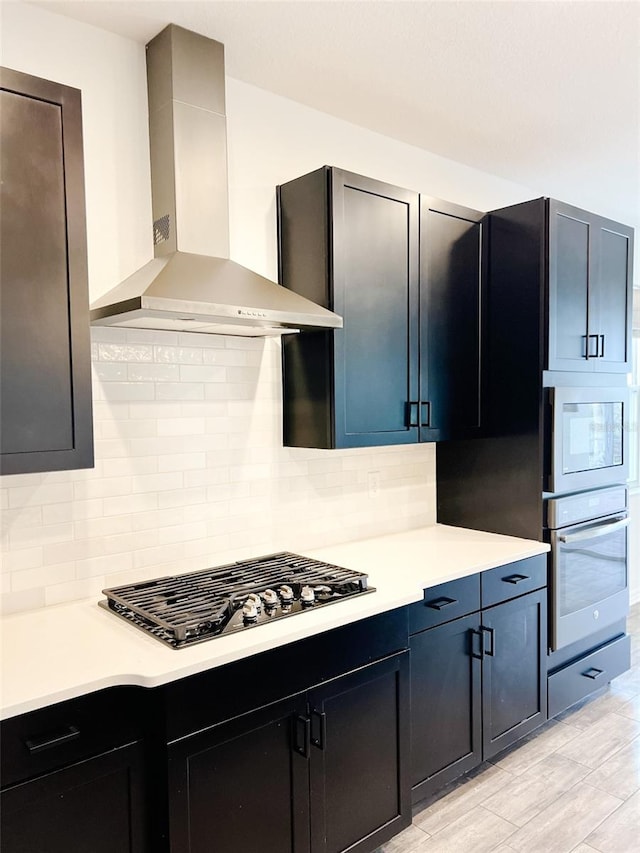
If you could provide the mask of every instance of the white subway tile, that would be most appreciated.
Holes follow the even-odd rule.
[[[129,494],[132,490],[132,486],[133,482],[131,477],[126,476],[124,477],[106,477],[92,481],[74,483],[74,495],[76,499],[83,500]]]
[[[207,525],[203,522],[197,522],[193,523],[164,527],[157,531],[158,543],[162,545],[179,542],[183,542],[205,538],[207,534]]]
[[[204,503],[207,499],[207,492],[205,488],[199,487],[198,488],[190,487],[186,480],[189,475],[199,473],[186,471],[184,472],[185,480],[185,488],[180,490],[174,491],[162,492],[158,494],[158,504],[159,508],[168,508],[194,505]]]
[[[205,364],[227,366],[245,366],[247,363],[248,353],[243,350],[235,350],[226,348],[217,350],[213,349],[203,350],[203,360]]]
[[[93,371],[94,377],[101,381],[126,381],[127,377],[127,364],[123,362],[95,361],[93,364]]]
[[[157,435],[157,421],[154,419],[135,419],[137,420],[117,421],[103,421],[98,424],[99,429],[96,429],[96,435],[103,439],[108,439],[117,438],[124,439],[138,437],[149,437]]]
[[[106,460],[104,464],[105,470],[105,476],[112,476],[116,477],[140,474],[148,474],[157,472],[158,466],[157,458],[155,455],[147,456],[137,456],[131,455],[124,458]]]
[[[97,498],[89,500],[75,500],[72,505],[73,521],[84,521],[82,520],[97,518],[103,515],[103,503],[102,499]]]
[[[76,600],[93,597],[100,595],[102,589],[106,587],[103,576],[93,578],[86,578],[79,580],[74,580],[64,583],[49,585],[45,586],[44,592],[45,596],[45,605],[50,606]]]
[[[179,505],[146,512],[136,513],[127,517],[131,524],[132,530],[137,531],[158,529],[167,525],[173,525],[181,523],[183,519],[183,507]],[[175,493],[162,493],[158,496],[160,505],[163,498],[168,494],[183,494],[183,492]]]
[[[128,364],[128,379],[132,382],[176,382],[180,380],[180,366],[173,364],[161,364],[155,363],[151,364],[133,363]]]
[[[18,549],[14,549],[9,552],[2,553],[2,571],[8,573],[21,571],[27,569],[35,568],[43,564],[43,547],[33,547],[35,548]]]
[[[115,343],[124,344],[126,341],[126,330],[123,328],[119,328],[104,326],[92,326],[90,332],[92,341],[98,344],[103,343]]]
[[[141,568],[154,566],[158,568],[158,575],[162,574],[161,567],[165,564],[175,561],[179,561],[184,553],[183,543],[174,543],[136,551],[133,556],[133,563],[135,568]]]
[[[106,401],[127,401],[136,402],[155,399],[155,389],[154,385],[148,382],[112,382],[106,383],[102,386],[103,399]]]
[[[44,589],[39,588],[3,594],[0,601],[0,612],[4,615],[8,615],[12,613],[38,609],[45,605]]]
[[[272,351],[269,345],[276,340],[263,337],[252,337],[230,336],[225,336],[224,339],[226,348],[231,349],[241,349],[249,351],[253,350],[262,352]]]
[[[244,400],[253,399],[255,395],[255,388],[248,384],[212,383],[204,386],[205,395],[207,400]]]
[[[181,453],[165,455],[159,458],[159,472],[180,471],[184,471],[203,468],[206,466],[206,453]]]
[[[26,570],[22,572],[17,572],[12,575],[12,592],[19,592],[27,590],[33,590],[44,587],[48,584],[55,584],[69,581],[75,579],[75,566],[73,562],[56,565],[48,565],[43,567]]]
[[[19,528],[9,532],[9,540],[11,549],[19,549],[32,548],[48,544],[70,540],[73,532],[71,524],[56,524],[33,528]]]
[[[110,555],[122,553],[130,554],[142,549],[154,546],[159,542],[159,535],[162,531],[162,527],[160,530],[152,529],[105,537],[103,543],[104,553]]]
[[[189,417],[206,418],[204,419],[213,418],[226,417],[228,412],[228,405],[226,401],[208,401],[204,402],[196,401],[192,401],[181,404],[180,409],[180,416]]]
[[[203,383],[189,382],[178,382],[176,383],[159,383],[156,388],[156,399],[161,400],[173,400],[177,401],[188,400],[201,400],[205,399],[205,387]]]
[[[103,421],[125,420],[130,417],[129,404],[125,402],[110,401],[108,402],[93,400],[93,411],[94,423],[99,423]]]
[[[226,368],[226,378],[231,383],[246,383],[254,385],[257,385],[259,376],[262,376],[257,367],[251,366],[230,366]]]
[[[94,450],[96,458],[100,461],[115,458],[122,458],[127,456],[129,452],[127,440],[123,439],[108,439],[96,438],[94,441]]]
[[[164,436],[177,435],[190,435],[201,434],[205,432],[205,418],[196,418],[182,417],[180,418],[160,420],[157,425],[158,435]]]
[[[154,419],[173,418],[180,417],[182,413],[181,407],[178,403],[158,402],[144,402],[140,403],[131,403],[129,406],[129,417],[132,419]]]
[[[207,365],[181,365],[179,368],[181,382],[224,382],[227,374],[227,369],[224,367],[206,364]]]
[[[43,548],[43,562],[45,566],[52,564],[82,560],[98,556],[104,553],[103,548],[103,543],[101,537],[95,537],[90,539],[76,540],[65,541],[57,544],[45,545]]]
[[[183,484],[183,473],[180,469],[174,472],[143,475],[136,475],[133,479],[133,493],[150,492],[154,491],[157,492],[180,489]]]
[[[225,483],[229,482],[230,478],[229,468],[221,466],[213,468],[209,466],[201,470],[184,471],[184,481],[187,488]]]
[[[75,522],[73,526],[74,536],[76,540],[89,539],[129,532],[132,528],[132,519],[136,516],[110,516],[105,517],[83,520]]]
[[[22,486],[9,489],[9,507],[16,508],[48,504],[72,500],[73,494],[73,487],[72,483],[52,484],[54,485],[39,484],[32,486]]]
[[[149,345],[139,344],[105,343],[100,343],[98,352],[100,361],[135,362],[151,362],[153,359],[153,347]]]
[[[202,364],[203,360],[203,348],[189,347],[164,346],[154,346],[154,360],[160,363],[165,362],[173,364]]]
[[[42,506],[26,506],[18,509],[4,510],[2,514],[2,526],[3,532],[8,532],[13,529],[28,527],[41,526],[43,522]]]
[[[132,568],[133,562],[133,556],[129,553],[122,553],[120,554],[111,554],[80,561],[76,562],[76,577],[79,579],[104,575],[118,571],[123,571]]]
[[[103,502],[105,516],[130,514],[132,513],[143,512],[156,509],[158,504],[158,497],[156,493],[140,493],[119,497],[105,498]]]

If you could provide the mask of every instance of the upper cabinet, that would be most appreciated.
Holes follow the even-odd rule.
[[[540,356],[541,367],[550,371],[624,373],[630,371],[633,229],[554,200],[542,198],[493,212],[490,217],[490,295],[494,288],[511,288],[515,298],[536,299],[537,305],[531,304],[530,320],[534,323],[536,315],[547,318],[547,328],[542,327],[546,347]]]
[[[344,316],[344,329],[333,332],[318,332],[284,339],[284,439],[286,445],[327,448],[338,448],[410,443],[446,437],[452,430],[479,427],[481,214],[428,199],[413,192],[330,167],[325,167],[278,187],[280,283]]]
[[[2,247],[0,274],[1,321],[0,384],[0,473],[7,474],[89,467],[93,465],[93,434],[91,408],[90,338],[89,334],[81,100],[80,91],[8,69],[0,69],[1,151],[1,205],[0,236]]]

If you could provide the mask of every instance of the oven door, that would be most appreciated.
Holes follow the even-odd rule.
[[[626,616],[629,608],[628,577],[628,517],[626,511],[600,519],[551,531],[551,562],[552,632],[551,643],[553,651],[588,636],[595,631]]]
[[[552,428],[551,445],[551,465],[547,485],[547,491],[558,494],[601,486],[626,482],[628,463],[628,393],[625,387],[611,388],[586,388],[556,387],[551,389]]]

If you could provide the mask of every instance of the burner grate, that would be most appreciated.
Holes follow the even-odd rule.
[[[375,591],[367,586],[367,575],[288,552],[279,553],[177,576],[171,576],[103,590],[108,600],[99,602],[102,606],[175,648],[203,641],[223,633],[234,631],[304,611],[310,607],[300,599],[303,587],[310,587],[320,591],[313,607],[331,603],[350,596]],[[264,608],[259,617],[248,622],[239,612],[250,594],[259,595],[267,589],[289,585],[294,592],[294,600],[276,608]]]

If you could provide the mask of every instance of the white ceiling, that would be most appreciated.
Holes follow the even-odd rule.
[[[228,75],[371,129],[589,209],[640,226],[640,0],[386,0],[207,0],[43,0],[35,4],[145,43],[170,21],[224,42]]]

